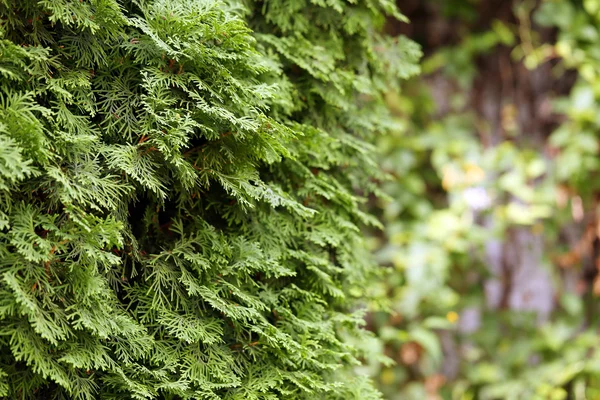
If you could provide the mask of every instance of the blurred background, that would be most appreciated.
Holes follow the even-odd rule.
[[[383,166],[390,178],[384,185],[388,199],[373,201],[372,208],[385,222],[385,230],[372,233],[372,248],[387,273],[378,291],[389,298],[388,311],[369,314],[368,326],[384,339],[383,351],[389,361],[383,366],[374,359],[367,371],[376,378],[387,399],[419,400],[452,399],[600,399],[600,363],[598,325],[600,286],[599,159],[600,105],[600,0],[402,0],[397,4],[410,23],[388,22],[387,31],[392,35],[404,35],[420,44],[423,52],[422,75],[403,85],[401,92],[388,94],[388,102],[396,117],[395,134],[379,138]]]

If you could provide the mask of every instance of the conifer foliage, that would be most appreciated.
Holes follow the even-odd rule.
[[[389,0],[338,1],[268,0],[257,2],[197,0],[0,0],[0,398],[22,399],[372,399],[380,396],[366,379],[354,376],[353,367],[360,355],[348,338],[364,337],[357,305],[373,272],[358,227],[376,222],[360,209],[365,197],[377,190],[373,179],[379,175],[368,139],[389,128],[389,119],[382,100],[383,92],[416,71],[417,48],[407,40],[384,38],[377,34],[386,14],[401,18]]]

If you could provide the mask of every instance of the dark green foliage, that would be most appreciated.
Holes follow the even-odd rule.
[[[1,0],[0,108],[0,395],[10,399],[151,399],[374,399],[380,397],[365,378],[354,376],[353,367],[361,353],[351,345],[350,338],[365,338],[357,300],[365,296],[373,271],[358,226],[376,222],[361,210],[365,197],[377,190],[373,178],[379,174],[366,139],[387,129],[389,121],[381,93],[398,79],[414,74],[418,50],[412,43],[379,37],[384,13],[396,13],[392,2],[377,0],[348,4],[336,1],[269,1],[249,4],[200,0]]]

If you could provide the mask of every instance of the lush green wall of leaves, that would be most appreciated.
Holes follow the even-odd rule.
[[[418,47],[406,40],[391,39],[380,33],[386,18],[403,18],[389,0],[369,0],[347,3],[338,1],[86,0],[0,0],[0,397],[8,399],[379,399],[380,394],[366,376],[354,370],[371,335],[363,327],[363,305],[377,267],[369,256],[360,227],[379,223],[364,211],[367,197],[377,190],[378,167],[373,155],[372,138],[393,126],[384,98],[385,91],[417,72]]]

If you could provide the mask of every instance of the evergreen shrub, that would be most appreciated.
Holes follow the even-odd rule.
[[[383,93],[417,71],[418,48],[406,39],[385,37],[378,33],[387,15],[401,18],[391,0],[235,1],[185,0],[0,0],[0,398],[17,399],[373,399],[381,397],[368,380],[353,371],[362,354],[352,343],[366,338],[360,306],[375,271],[359,228],[377,221],[362,210],[366,198],[377,192],[378,169],[368,140],[390,128]]]

